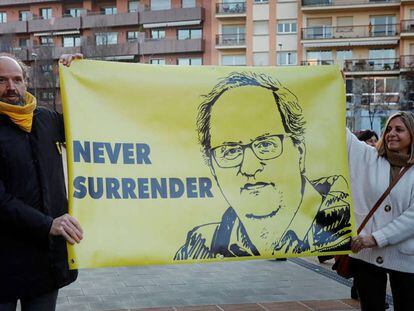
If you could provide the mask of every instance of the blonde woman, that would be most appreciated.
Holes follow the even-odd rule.
[[[385,299],[387,279],[389,275],[394,302],[394,311],[411,310],[414,302],[414,168],[410,168],[392,190],[360,234],[352,240],[352,268],[354,272],[355,285],[359,294],[362,310],[376,311],[385,309]],[[347,131],[347,142],[356,225],[358,226],[388,186],[391,180],[396,177],[403,167],[414,163],[414,115],[409,112],[399,112],[389,118],[376,148],[373,148],[358,140],[351,132]]]

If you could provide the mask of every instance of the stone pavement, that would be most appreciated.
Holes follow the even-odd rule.
[[[315,265],[313,259],[296,259],[287,261],[259,260],[197,264],[184,264],[157,266],[123,267],[80,270],[78,281],[61,290],[58,299],[57,311],[73,310],[77,311],[88,310],[133,310],[151,308],[150,310],[287,310],[358,310],[358,303],[349,299],[350,288],[318,272],[319,268],[326,272],[325,268]],[[316,270],[305,267],[300,263],[305,263],[315,266]]]

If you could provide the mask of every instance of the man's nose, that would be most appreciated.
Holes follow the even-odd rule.
[[[240,172],[244,175],[250,177],[254,177],[257,173],[262,171],[263,169],[263,165],[258,157],[256,156],[251,148],[246,148],[244,152],[244,157],[240,167]]]
[[[15,90],[16,88],[16,86],[13,80],[12,79],[8,79],[6,82],[6,88],[10,90]]]

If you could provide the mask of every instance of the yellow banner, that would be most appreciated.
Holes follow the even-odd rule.
[[[339,69],[332,66],[265,68],[237,67],[197,67],[163,66],[82,60],[74,62],[71,67],[61,67],[60,71],[69,167],[69,195],[70,213],[79,220],[84,229],[84,241],[69,249],[71,268],[77,268],[222,260],[325,255],[348,252],[350,238],[354,232],[345,141],[345,98],[344,85]]]

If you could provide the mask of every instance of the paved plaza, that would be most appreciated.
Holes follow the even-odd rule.
[[[350,289],[346,283],[333,279],[334,275],[330,275],[330,264],[318,265],[314,259],[294,259],[286,261],[261,260],[226,262],[217,263],[107,268],[80,270],[78,281],[60,291],[57,310],[138,310],[142,309],[159,310],[285,310],[291,311],[300,310],[359,310],[358,303],[350,299]]]

